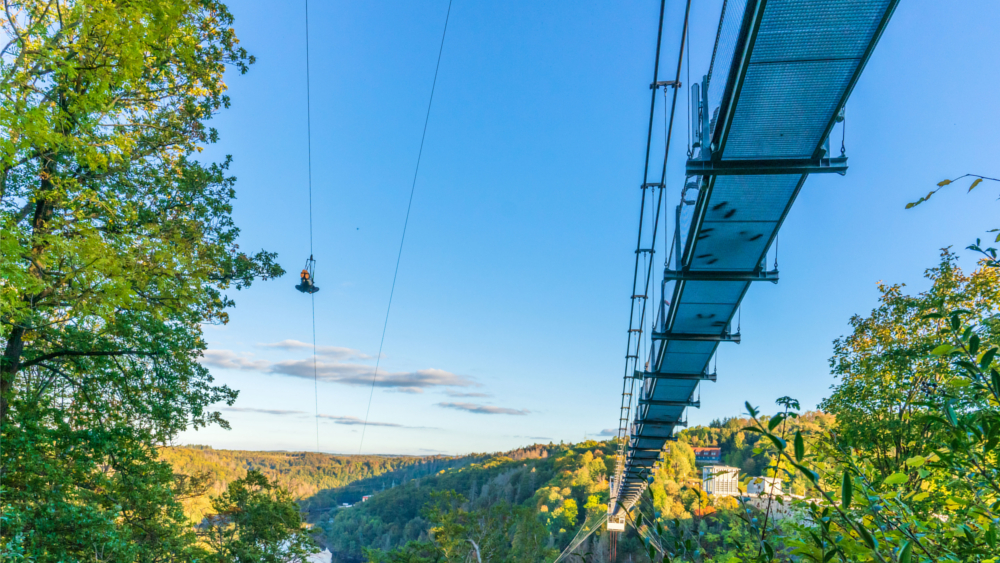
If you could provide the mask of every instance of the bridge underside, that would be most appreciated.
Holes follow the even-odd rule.
[[[648,360],[649,371],[635,373],[643,380],[629,431],[625,459],[612,491],[613,503],[628,510],[643,492],[648,474],[676,426],[684,425],[686,407],[696,406],[696,390],[702,379],[714,379],[709,363],[721,342],[739,340],[732,323],[743,298],[754,281],[777,281],[777,271],[768,271],[765,260],[780,227],[809,173],[846,171],[846,157],[829,154],[828,139],[846,102],[895,7],[897,0],[730,0],[719,33],[732,39],[727,50],[725,37],[713,59],[714,72],[705,89],[706,146],[688,164],[689,185],[676,212],[678,229],[673,239],[675,262],[664,275],[663,290]]]

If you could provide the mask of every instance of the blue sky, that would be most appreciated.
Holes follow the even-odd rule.
[[[616,426],[628,313],[658,2],[454,2],[395,297],[363,448],[366,453],[424,454],[503,450],[538,441],[576,441]],[[850,315],[867,313],[876,303],[879,280],[922,290],[924,270],[936,264],[941,247],[962,248],[996,224],[997,186],[985,184],[967,196],[959,186],[910,211],[903,208],[943,179],[971,172],[997,176],[998,109],[1000,37],[991,28],[1000,8],[986,0],[951,3],[912,0],[901,4],[847,106],[848,176],[821,175],[810,177],[780,233],[780,284],[752,287],[742,310],[742,344],[722,347],[718,361],[719,382],[703,386],[701,409],[690,412],[692,425],[742,413],[744,401],[766,406],[786,394],[813,408],[829,390],[831,341],[846,332]],[[358,453],[366,407],[447,1],[314,2],[310,7],[316,279],[322,290],[316,297],[321,451]],[[308,252],[304,13],[301,5],[232,1],[241,44],[259,59],[247,75],[228,77],[233,106],[213,120],[222,140],[202,154],[209,160],[233,154],[238,196],[235,209],[243,250],[275,250],[290,275],[238,293],[228,326],[205,328],[210,349],[205,360],[216,379],[242,391],[234,410],[223,411],[233,428],[185,432],[177,442],[209,444],[217,448],[311,450],[316,448],[309,298],[292,289]],[[696,2],[692,9],[691,75],[706,72],[721,1]],[[682,4],[668,1],[663,62],[675,60]],[[667,181],[680,185],[685,141],[681,126]],[[662,130],[652,146],[662,152]]]

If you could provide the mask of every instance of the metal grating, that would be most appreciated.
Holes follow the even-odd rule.
[[[768,170],[768,175],[706,176],[698,183],[701,189],[686,189],[676,233],[684,252],[671,267],[701,272],[756,272],[806,176],[786,167],[787,174],[771,174],[775,161],[792,158],[813,160],[819,154],[831,123],[851,89],[898,0],[739,0],[729,0],[721,17],[708,84],[708,119],[725,117],[728,127],[715,132],[723,153],[707,155],[716,160],[741,160],[752,171]],[[657,331],[669,334],[687,333],[720,336],[732,331],[731,320],[751,282],[690,280],[664,283],[662,294],[665,299],[657,313]],[[630,508],[644,489],[646,472],[677,425],[682,427],[685,407],[643,404],[636,410],[623,469],[616,477],[612,501]],[[719,342],[655,340],[650,345],[649,364],[653,372],[664,374],[705,374]],[[699,380],[649,378],[643,382],[641,396],[644,400],[687,401],[697,392]],[[719,108],[729,108],[727,116],[717,116]]]
[[[691,251],[690,268],[699,271],[718,270],[736,270],[751,271],[756,268],[777,227],[777,222],[734,222],[724,222],[706,223],[700,231],[697,243]]]
[[[751,63],[770,61],[849,58],[861,59],[888,5],[889,0],[769,0],[761,24],[754,47]]]
[[[782,215],[796,189],[799,179],[797,175],[772,175],[738,176],[721,176],[716,179],[712,192],[712,203],[706,210],[705,222],[730,221],[743,221],[749,219],[757,221],[778,221]]]
[[[771,158],[809,158],[821,142],[831,116],[838,110],[837,106],[856,68],[857,60],[844,60],[754,64],[749,67],[722,157],[728,159]]]

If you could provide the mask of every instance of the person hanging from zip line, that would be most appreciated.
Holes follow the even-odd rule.
[[[303,293],[314,293],[319,291],[319,288],[313,284],[312,278],[308,269],[304,268],[300,274],[300,284],[295,286],[296,289]]]

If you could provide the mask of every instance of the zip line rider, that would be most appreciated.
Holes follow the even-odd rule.
[[[318,287],[314,285],[312,278],[308,269],[304,268],[300,274],[300,284],[295,286],[296,289],[303,293],[314,293],[319,291]]]

